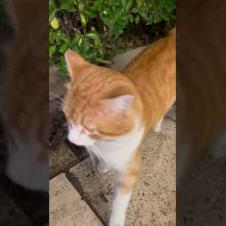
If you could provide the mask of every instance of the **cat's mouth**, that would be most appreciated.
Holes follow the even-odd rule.
[[[73,134],[69,132],[68,135],[68,140],[72,143],[78,146],[93,146],[95,144],[96,140],[93,139],[88,136],[82,135],[78,137],[74,136]]]

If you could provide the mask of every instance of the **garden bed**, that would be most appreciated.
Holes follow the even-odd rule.
[[[50,12],[49,20],[50,24],[49,41],[49,54],[50,62],[58,65],[62,75],[67,75],[64,57],[65,51],[69,48],[73,49],[78,52],[87,60],[96,64],[107,65],[111,64],[111,60],[116,54],[121,53],[129,49],[147,45],[165,35],[171,28],[175,26],[176,5],[174,0],[154,1],[156,0],[140,0],[128,1],[118,0],[114,1],[108,0],[105,1],[101,0],[90,1],[86,0],[70,1],[60,1],[50,0]]]

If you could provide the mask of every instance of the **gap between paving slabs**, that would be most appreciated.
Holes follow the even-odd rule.
[[[103,225],[105,225],[105,223],[102,217],[96,209],[94,204],[91,202],[90,201],[88,197],[84,191],[82,185],[79,180],[79,179],[69,172],[68,171],[65,175],[68,180],[75,189],[80,195],[82,200],[84,200],[87,204],[89,207],[98,218]]]
[[[78,226],[82,225],[93,226],[103,226],[101,222],[87,204],[81,197],[77,190],[71,185],[70,181],[66,178],[65,174],[61,174],[56,177],[50,180],[50,222],[49,222],[51,226]]]

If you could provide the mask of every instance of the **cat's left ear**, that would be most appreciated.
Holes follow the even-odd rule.
[[[117,97],[106,99],[105,102],[105,106],[109,108],[111,110],[116,113],[125,112],[129,107],[132,103],[134,99],[134,96],[132,95],[122,95]]]
[[[81,69],[82,68],[88,64],[89,63],[85,61],[79,54],[74,51],[70,49],[68,49],[65,53],[65,58],[67,66],[68,71],[70,76],[73,78],[78,74]]]

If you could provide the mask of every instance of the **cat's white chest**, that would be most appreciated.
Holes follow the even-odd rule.
[[[110,141],[98,141],[95,143],[95,147],[100,153],[101,159],[99,160],[103,160],[109,167],[114,169],[120,172],[124,171],[126,166],[128,162],[131,158],[133,154],[134,153],[141,142],[143,136],[144,130],[140,125],[137,125],[131,132],[125,135],[121,136],[114,140]],[[93,147],[89,148],[92,152]]]

